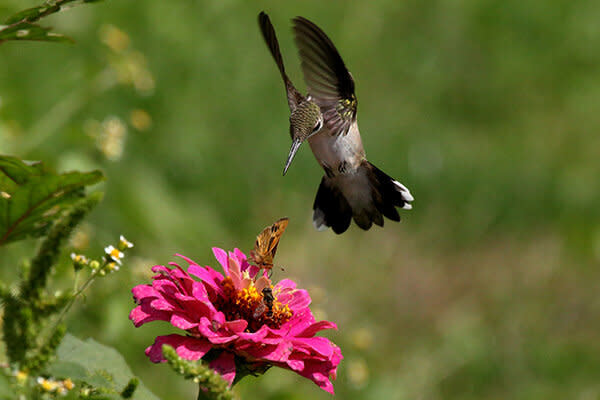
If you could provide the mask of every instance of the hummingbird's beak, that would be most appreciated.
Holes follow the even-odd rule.
[[[298,139],[294,139],[292,143],[286,163],[283,173],[284,177],[295,155],[299,148],[302,143],[302,141]]]

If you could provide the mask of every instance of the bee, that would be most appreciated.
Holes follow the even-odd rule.
[[[263,297],[262,301],[256,308],[253,314],[254,319],[261,317],[260,316],[264,313],[267,317],[271,317],[273,315],[272,311],[275,298],[274,299],[272,288],[266,286],[262,291]]]
[[[270,226],[266,227],[257,237],[253,250],[250,253],[250,257],[255,264],[259,267],[270,271],[273,267],[273,260],[275,256],[280,239],[289,222],[288,218],[285,217],[280,219]]]

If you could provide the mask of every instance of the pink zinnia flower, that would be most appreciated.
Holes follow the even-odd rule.
[[[172,346],[180,357],[190,360],[199,360],[212,350],[209,365],[223,376],[231,385],[236,375],[236,361],[251,371],[263,371],[272,365],[289,369],[311,380],[324,390],[333,394],[333,386],[330,379],[335,379],[337,367],[342,358],[340,349],[328,339],[314,335],[324,329],[337,329],[336,324],[328,321],[316,322],[308,306],[312,302],[306,290],[296,289],[296,283],[288,279],[283,280],[273,286],[265,274],[259,274],[259,268],[248,264],[246,257],[238,248],[228,253],[218,248],[213,248],[213,253],[225,271],[225,276],[209,267],[202,267],[186,257],[180,255],[189,265],[187,272],[175,263],[170,263],[173,268],[158,265],[151,268],[156,274],[151,285],[138,285],[132,289],[137,306],[130,312],[130,318],[136,327],[155,320],[167,321],[186,332],[182,335],[174,334],[157,337],[153,345],[145,350],[152,362],[165,362],[161,348],[165,344]],[[272,288],[272,297],[269,302],[268,289],[263,293],[263,288]],[[191,275],[201,280],[194,280]]]

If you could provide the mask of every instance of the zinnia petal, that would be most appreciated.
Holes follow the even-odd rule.
[[[189,360],[197,360],[203,357],[213,346],[207,341],[202,339],[183,336],[175,334],[163,336],[158,336],[155,340],[154,344],[146,349],[145,353],[149,356],[150,360],[155,363],[167,361],[163,358],[162,346],[166,344],[172,346],[180,357]]]
[[[225,275],[229,275],[228,254],[222,249],[213,246],[212,250],[214,255],[217,260],[221,265],[225,273]]]
[[[229,384],[231,386],[233,382],[236,375],[235,363],[233,354],[226,351],[224,351],[218,358],[210,362],[209,366],[221,375]]]

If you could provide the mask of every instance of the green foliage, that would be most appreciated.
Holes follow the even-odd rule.
[[[87,173],[73,172],[58,174],[45,170],[42,163],[36,162],[26,162],[10,156],[0,156],[0,245],[30,237],[38,237],[44,234],[56,219],[67,209],[71,207],[84,196],[83,187],[97,183],[104,179],[101,171],[94,171]]]
[[[2,373],[0,373],[0,399],[8,399],[12,398],[13,395],[14,397],[14,391],[11,387],[11,383],[9,377]]]
[[[127,399],[132,398],[134,394],[140,383],[139,379],[135,377],[130,379],[130,380],[126,386],[122,391],[121,393],[121,397]]]
[[[67,334],[57,351],[57,362],[48,368],[48,373],[58,376],[68,376],[79,382],[94,383],[95,388],[98,392],[136,400],[159,400],[151,392],[140,383],[136,383],[134,376],[124,359],[116,350],[98,343],[91,338],[83,341],[71,335]]]
[[[63,213],[59,214],[60,218],[55,221],[47,236],[42,243],[38,252],[31,262],[16,294],[7,292],[4,298],[5,313],[3,317],[3,328],[7,351],[11,363],[15,364],[28,371],[39,371],[51,358],[65,333],[64,326],[58,325],[50,332],[46,338],[40,333],[50,317],[62,309],[56,306],[62,304],[64,308],[68,302],[73,299],[73,295],[55,298],[50,296],[42,297],[47,286],[49,275],[57,262],[62,246],[78,223],[96,206],[101,199],[101,194],[97,193],[86,197],[81,198]],[[15,182],[21,180],[24,176],[20,174],[12,174]],[[31,191],[35,191],[35,187],[31,187]]]
[[[198,399],[217,400],[230,400],[234,398],[233,393],[229,388],[227,382],[217,373],[213,370],[202,360],[194,361],[185,360],[178,356],[174,348],[167,345],[163,345],[163,354],[167,361],[174,371],[181,375],[186,379],[190,379],[199,384],[199,392]]]
[[[27,22],[21,22],[0,30],[0,43],[7,40],[18,40],[41,41],[64,42],[72,42],[72,40],[64,35],[51,32],[51,28],[44,27]]]
[[[45,236],[32,262],[21,263],[20,275],[21,279],[16,290],[10,290],[2,282],[0,294],[4,308],[2,329],[11,373],[7,374],[7,367],[1,372],[0,395],[5,385],[12,388],[12,395],[7,397],[45,398],[66,395],[65,399],[100,399],[135,398],[140,381],[133,376],[119,354],[93,342],[84,343],[70,336],[63,342],[67,329],[61,319],[78,297],[96,277],[116,270],[113,255],[107,254],[101,263],[80,255],[73,264],[76,273],[89,264],[96,267],[90,269],[90,278],[75,291],[48,296],[49,277],[57,264],[66,241],[77,226],[102,199],[102,193],[85,194],[84,187],[103,179],[101,172],[56,174],[45,170],[40,163],[24,162],[14,157],[0,156],[0,181],[2,224],[2,244],[28,237]],[[37,376],[58,354],[59,360],[41,376]],[[123,250],[133,246],[122,237],[117,245]],[[145,399],[151,396],[146,389],[140,391]],[[71,390],[71,380],[76,381],[77,390]]]
[[[53,42],[73,42],[71,39],[62,34],[51,32],[51,28],[41,26],[34,23],[42,18],[52,14],[60,12],[67,4],[71,5],[96,2],[101,0],[46,0],[43,5],[27,9],[16,13],[12,15],[5,20],[3,25],[0,25],[0,44],[8,40],[52,41]]]

